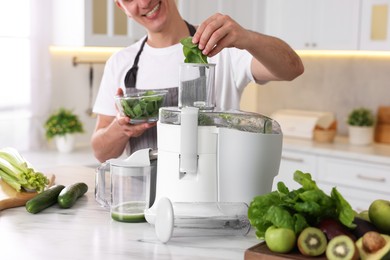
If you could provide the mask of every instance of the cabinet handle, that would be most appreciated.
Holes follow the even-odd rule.
[[[281,159],[284,160],[296,162],[302,163],[305,161],[301,158],[297,158],[282,156]]]
[[[377,177],[367,176],[359,174],[358,173],[357,178],[364,180],[379,182],[383,183],[386,182],[386,178],[382,177]]]

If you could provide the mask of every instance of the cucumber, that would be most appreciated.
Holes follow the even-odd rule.
[[[88,185],[82,182],[80,182],[68,186],[64,188],[58,196],[58,203],[61,208],[69,208],[73,206],[77,200],[79,198],[85,194],[88,190]]]
[[[30,213],[35,214],[51,206],[57,202],[58,195],[59,195],[61,191],[66,187],[62,185],[55,185],[40,193],[33,198],[27,201],[25,206],[27,211]]]

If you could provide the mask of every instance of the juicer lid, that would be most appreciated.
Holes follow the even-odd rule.
[[[198,126],[212,126],[235,129],[239,131],[266,134],[282,134],[280,126],[278,122],[271,118],[261,114],[250,112],[246,112],[238,110],[223,111],[209,110],[199,110],[198,119]],[[161,107],[159,113],[159,123],[166,124],[181,125],[181,109],[178,107]]]
[[[125,159],[110,159],[109,161],[111,165],[122,167],[143,167],[150,166],[150,154],[151,148],[146,148],[148,149],[144,149],[138,150],[133,153],[128,157]]]

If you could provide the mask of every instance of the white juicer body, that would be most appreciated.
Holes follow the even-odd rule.
[[[196,171],[183,173],[180,166],[181,153],[185,148],[181,147],[183,134],[181,125],[163,123],[159,121],[157,125],[158,137],[158,151],[157,170],[156,193],[155,204],[145,212],[146,221],[154,225],[154,215],[155,207],[160,198],[167,197],[173,202],[244,202],[249,204],[254,197],[271,191],[273,179],[278,174],[281,157],[282,145],[282,133],[270,134],[256,133],[215,126],[197,126],[195,132],[191,135],[196,135],[196,144],[191,145],[196,147]]]
[[[217,191],[218,184],[217,183],[217,136],[216,132],[217,128],[214,126],[208,126],[198,127],[197,131],[198,139],[198,151],[197,168],[196,172],[181,173],[180,168],[180,143],[181,129],[180,125],[162,124],[158,122],[158,153],[157,170],[156,193],[156,202],[162,197],[167,197],[173,202],[204,202],[217,201],[218,192]]]

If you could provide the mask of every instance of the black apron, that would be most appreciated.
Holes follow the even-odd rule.
[[[129,139],[130,149],[130,154],[136,151],[141,149],[150,148],[154,150],[157,149],[157,128],[153,127],[146,130],[141,136],[137,137],[132,137]],[[143,50],[145,44],[148,38],[146,36],[142,43],[140,48],[134,60],[133,66],[129,70],[126,75],[124,81],[126,89],[136,88],[137,75],[138,69],[138,64],[140,56]],[[178,87],[165,89],[168,91],[163,106],[178,106]],[[196,30],[194,26],[190,24],[185,21],[186,24],[191,36],[195,34]]]

